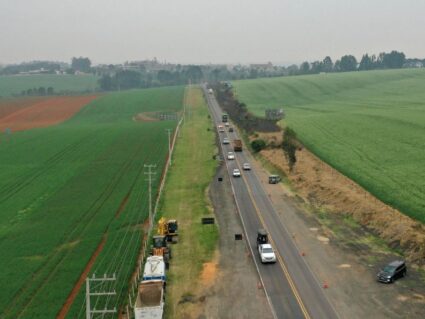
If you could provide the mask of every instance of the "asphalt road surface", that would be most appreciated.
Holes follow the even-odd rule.
[[[227,151],[233,151],[232,141],[238,138],[236,130],[230,133],[226,127],[225,132],[219,132],[220,147],[229,173],[237,207],[243,224],[246,239],[248,243],[261,280],[275,318],[298,318],[327,319],[338,318],[337,314],[327,298],[324,290],[301,255],[290,234],[282,223],[254,170],[244,171],[242,167],[243,163],[252,163],[252,157],[247,150],[240,152],[234,152],[236,160],[227,160]],[[256,235],[259,228],[265,228],[269,235],[270,241],[275,250],[278,262],[274,264],[261,264],[256,244]],[[216,127],[223,124],[221,116],[223,112],[217,102],[213,94],[209,94],[204,87],[204,92]],[[239,168],[242,177],[233,178],[232,173],[234,168]],[[230,144],[222,145],[223,137],[229,137]]]

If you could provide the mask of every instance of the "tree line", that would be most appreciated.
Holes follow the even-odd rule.
[[[325,57],[322,61],[306,62],[308,61],[303,62],[299,67],[295,65],[288,67],[290,75],[307,74],[315,74],[325,72],[338,72],[361,71],[383,69],[395,69],[405,67],[407,61],[405,54],[394,50],[389,53],[384,52],[377,55],[364,54],[359,62],[353,55],[344,55],[334,63],[329,56]],[[423,60],[424,66],[425,64],[425,60]],[[415,60],[422,61],[417,59]]]

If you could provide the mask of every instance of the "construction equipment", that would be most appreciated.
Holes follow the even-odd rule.
[[[177,220],[173,219],[168,220],[163,217],[158,221],[158,229],[157,231],[159,235],[163,235],[166,236],[167,241],[174,243],[178,243],[178,224]]]
[[[161,256],[164,258],[164,262],[167,270],[169,267],[169,261],[171,258],[171,250],[169,246],[168,248],[167,240],[165,235],[156,235],[152,237],[151,255],[156,256]]]

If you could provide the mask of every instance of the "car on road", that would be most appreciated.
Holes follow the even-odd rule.
[[[225,137],[223,139],[223,144],[230,144],[230,142],[229,138]]]
[[[234,131],[233,127],[229,126],[228,129],[229,132],[234,132]]]
[[[218,125],[218,130],[220,133],[225,132],[224,126],[222,125]]]
[[[225,127],[229,127],[230,124],[227,122],[225,122]]]
[[[388,283],[392,283],[397,279],[406,276],[407,272],[407,268],[404,260],[395,260],[386,265],[385,267],[381,269],[377,275],[377,279],[379,282]]]
[[[251,170],[251,167],[249,163],[243,163],[243,170]]]
[[[235,154],[232,152],[228,152],[227,157],[228,160],[234,160],[235,158]]]
[[[234,170],[233,168],[233,177],[240,177],[241,175],[241,173],[239,169],[235,168]]]
[[[265,243],[267,244],[260,244],[258,247],[259,254],[261,262],[264,263],[275,263],[276,261],[276,255],[272,247],[269,243]]]

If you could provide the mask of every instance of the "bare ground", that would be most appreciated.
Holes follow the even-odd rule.
[[[222,166],[211,184],[209,194],[219,226],[220,237],[219,242],[219,254],[212,264],[205,265],[202,277],[205,287],[199,300],[204,300],[202,314],[197,318],[273,318],[264,292],[259,283],[259,278],[245,240],[235,240],[235,234],[242,234],[243,232],[239,216],[236,209],[228,175],[224,167]],[[224,178],[222,182],[217,181],[219,176]]]

